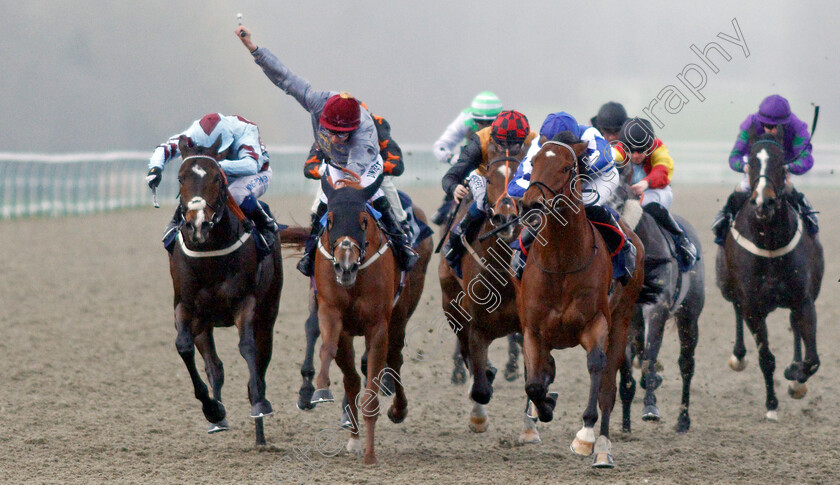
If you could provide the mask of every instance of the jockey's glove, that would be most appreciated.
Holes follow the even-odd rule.
[[[146,177],[146,182],[151,189],[156,189],[160,183],[162,179],[162,169],[158,167],[152,167],[149,171]]]
[[[452,156],[452,152],[447,148],[442,146],[438,146],[432,151],[438,160],[442,163],[449,163]]]

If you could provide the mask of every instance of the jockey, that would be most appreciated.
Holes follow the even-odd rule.
[[[746,174],[740,184],[730,196],[725,206],[717,215],[712,226],[716,244],[724,245],[727,232],[735,215],[749,198],[751,190],[749,180],[748,160],[750,149],[748,142],[751,136],[769,133],[776,135],[779,129],[782,133],[782,145],[784,149],[788,173],[801,176],[813,167],[812,147],[807,125],[791,112],[789,101],[779,95],[770,95],[761,102],[758,112],[748,116],[740,126],[740,131],[728,161],[732,170]],[[805,220],[810,234],[818,233],[818,220],[815,212],[803,194],[794,188],[788,177],[784,191],[789,193],[799,212]]]
[[[629,281],[635,270],[636,248],[624,234],[612,213],[603,207],[618,186],[620,181],[614,162],[611,147],[596,128],[580,125],[572,115],[562,111],[548,115],[541,126],[540,137],[532,142],[527,154],[508,186],[508,193],[514,197],[522,197],[529,186],[532,167],[531,158],[538,153],[543,143],[554,138],[558,134],[566,131],[571,132],[574,137],[588,144],[583,155],[587,169],[580,188],[574,189],[581,194],[587,216],[590,220],[611,226],[621,235],[625,242],[621,249],[625,262],[624,273],[618,278],[623,282]],[[524,267],[524,259],[536,235],[527,225],[520,234],[518,241],[514,243],[517,248],[514,266],[520,274]]]
[[[596,116],[591,118],[591,126],[597,129],[606,141],[611,143],[617,141],[619,137],[621,127],[628,118],[627,113],[622,104],[611,101],[601,106]]]
[[[363,109],[358,101],[346,92],[340,93],[313,89],[309,81],[293,73],[273,54],[267,49],[258,47],[251,41],[251,32],[241,25],[235,33],[271,81],[298,101],[310,115],[316,144],[331,160],[325,172],[341,186],[340,180],[345,178],[344,168],[360,176],[362,187],[367,187],[383,175],[383,161],[380,155],[379,143],[374,120],[367,109]],[[381,221],[392,245],[397,265],[404,271],[411,269],[418,259],[418,255],[410,246],[408,238],[395,217],[388,199],[380,187],[373,196],[371,204],[381,215]],[[298,270],[309,277],[313,274],[315,244],[321,229],[320,221],[316,221],[313,225],[306,253],[298,265]],[[325,208],[327,203],[326,195],[322,195],[321,200]]]
[[[470,106],[462,111],[446,128],[444,132],[433,145],[433,153],[440,162],[454,164],[459,159],[455,155],[456,147],[469,141],[474,133],[490,125],[502,110],[502,103],[496,95],[489,91],[481,91],[473,100]],[[453,199],[447,194],[442,205],[432,219],[434,223],[440,225],[454,204]]]
[[[632,192],[641,198],[640,202],[644,211],[650,215],[660,226],[672,234],[677,243],[677,258],[681,271],[686,271],[694,266],[699,257],[696,247],[686,235],[683,229],[672,216],[668,210],[673,201],[673,193],[670,184],[673,171],[674,162],[662,140],[656,137],[651,123],[647,119],[633,118],[625,122],[621,129],[620,142],[616,147],[616,162],[623,162],[629,158],[634,170]]]
[[[401,148],[391,136],[390,125],[383,117],[371,114],[374,120],[377,132],[380,154],[384,163],[383,172],[385,176],[380,186],[389,202],[396,218],[407,235],[411,230],[397,190],[393,182],[393,177],[399,177],[404,171],[404,165]],[[309,157],[304,163],[304,176],[310,179],[319,180],[330,160],[323,150],[319,148],[317,143],[313,143],[309,153]],[[322,206],[320,199],[322,192],[320,185],[311,209],[312,217],[320,220],[327,206]],[[361,101],[361,106],[367,109],[366,105]]]
[[[474,199],[466,215],[450,233],[448,239],[443,248],[443,252],[447,261],[459,277],[462,277],[461,268],[461,258],[466,250],[461,240],[461,234],[465,235],[467,240],[473,239],[486,218],[489,208],[486,198],[486,180],[485,176],[488,160],[487,149],[492,142],[497,149],[506,151],[508,155],[516,157],[524,150],[525,145],[535,138],[536,134],[530,131],[530,126],[526,117],[517,111],[502,111],[489,127],[485,127],[474,134],[461,152],[458,160],[449,170],[442,180],[442,186],[448,197],[452,197],[457,202],[471,192]]]
[[[146,181],[150,188],[154,189],[160,184],[165,165],[174,158],[180,156],[179,137],[184,135],[190,138],[197,146],[210,147],[220,138],[221,143],[218,149],[221,158],[219,165],[228,179],[228,190],[245,215],[255,223],[266,247],[270,247],[276,238],[277,224],[271,215],[267,204],[257,199],[266,192],[272,178],[272,171],[269,165],[269,157],[261,141],[257,125],[239,116],[228,116],[217,113],[211,113],[193,122],[187,130],[172,137],[166,142],[157,147],[149,160]],[[178,204],[172,219],[164,232],[163,241],[166,248],[171,252],[177,231],[183,221],[182,204]]]

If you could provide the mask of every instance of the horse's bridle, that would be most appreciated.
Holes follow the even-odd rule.
[[[209,230],[212,230],[214,226],[220,222],[224,214],[224,209],[227,202],[227,196],[228,194],[226,182],[226,177],[217,160],[211,156],[203,155],[193,155],[183,158],[182,163],[192,159],[205,159],[213,161],[219,170],[220,175],[219,190],[218,207],[211,207],[214,212],[213,217],[207,222]]]
[[[370,258],[365,261],[367,241],[363,246],[359,244],[348,237],[333,244],[329,251],[324,246],[321,241],[322,237],[318,239],[318,249],[327,261],[331,262],[333,265],[337,264],[334,254],[337,246],[342,245],[347,245],[346,249],[351,251],[354,247],[358,250],[359,256],[354,264],[357,271],[361,270],[369,266],[383,254],[389,248],[389,244],[380,231],[380,249]],[[329,240],[328,227],[325,234]]]
[[[535,187],[539,189],[544,200],[550,200],[545,197],[545,190],[551,193],[553,199],[560,195],[553,189],[544,183],[539,181],[530,181],[529,186],[525,191],[525,193],[532,188]],[[575,162],[563,168],[559,173],[566,173],[571,171],[575,172],[570,177],[570,183],[578,174],[578,164],[577,157],[575,157]],[[550,140],[543,143],[543,146],[550,144],[561,146],[570,149],[568,145],[556,141]],[[523,192],[523,199],[525,194]]]
[[[493,205],[491,209],[495,214],[495,207],[506,198],[510,200],[513,206],[515,213],[518,213],[518,206],[515,200],[508,194],[508,187],[510,180],[510,162],[516,162],[521,163],[521,161],[509,155],[509,150],[505,149],[505,156],[494,160],[487,164],[486,172],[488,175],[492,173],[491,167],[498,163],[505,162],[505,176],[504,189]]]

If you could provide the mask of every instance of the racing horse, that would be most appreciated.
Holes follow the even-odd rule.
[[[185,221],[179,230],[176,247],[169,256],[170,272],[173,281],[175,326],[177,331],[176,347],[188,370],[194,389],[195,397],[201,401],[203,413],[210,424],[208,434],[227,430],[226,412],[222,402],[221,391],[224,380],[223,365],[217,354],[213,336],[214,327],[236,326],[239,333],[239,349],[249,368],[248,395],[251,406],[251,418],[255,419],[257,445],[265,445],[263,417],[272,415],[272,408],[265,396],[265,375],[272,353],[273,328],[277,316],[283,279],[280,243],[276,243],[269,254],[260,258],[250,227],[228,191],[225,176],[218,163],[220,138],[209,148],[195,146],[190,138],[182,135],[178,141],[183,160],[178,174],[180,202]],[[205,369],[213,394],[212,398],[197,371],[195,361],[196,347],[205,361]]]
[[[527,395],[536,406],[540,422],[551,422],[556,401],[547,391],[555,376],[555,363],[550,351],[581,345],[586,351],[590,383],[587,406],[583,414],[583,426],[570,446],[574,453],[587,456],[594,453],[593,467],[610,468],[614,466],[609,437],[609,423],[616,396],[616,374],[624,359],[629,323],[644,277],[640,262],[644,260],[644,249],[638,238],[625,223],[620,222],[625,233],[637,247],[637,269],[625,286],[614,281],[610,253],[603,237],[587,219],[580,193],[575,190],[584,162],[579,159],[587,146],[567,131],[546,142],[532,160],[533,168],[530,184],[522,199],[524,221],[537,233],[537,240],[530,249],[521,282],[515,285],[518,309],[522,330]],[[593,426],[598,419],[598,405],[601,410],[600,436],[596,439]]]
[[[325,229],[318,242],[319,246],[315,259],[315,285],[317,289],[318,320],[322,342],[319,354],[321,364],[311,402],[329,402],[333,400],[330,386],[329,369],[334,359],[344,375],[343,383],[348,402],[351,435],[346,448],[349,452],[359,455],[363,452],[359,436],[359,410],[364,419],[366,430],[365,465],[372,465],[377,463],[374,446],[375,425],[379,412],[378,391],[382,390],[384,377],[390,375],[394,382],[394,399],[387,415],[395,423],[403,422],[407,415],[407,399],[399,375],[403,361],[402,350],[405,339],[405,324],[416,307],[422,292],[425,270],[432,253],[431,240],[427,238],[417,247],[420,258],[410,273],[403,275],[398,269],[386,237],[367,208],[367,202],[379,188],[381,179],[362,189],[359,177],[349,170],[342,169],[350,178],[334,182],[328,177],[322,178],[322,187],[328,199]],[[361,391],[361,380],[355,368],[353,342],[354,336],[364,336],[367,356],[367,379],[365,390]],[[298,242],[303,243],[308,230],[302,228]],[[426,216],[416,209],[424,221]]]
[[[778,307],[790,309],[790,323],[794,336],[794,360],[783,372],[789,383],[788,392],[794,398],[801,399],[807,391],[806,381],[818,370],[820,363],[817,351],[815,301],[818,296],[824,271],[823,250],[817,236],[804,231],[802,218],[785,193],[786,176],[784,151],[778,138],[769,133],[750,139],[749,179],[752,190],[749,200],[737,214],[723,245],[718,251],[716,264],[717,282],[724,298],[733,304],[736,320],[736,340],[730,365],[734,370],[742,370],[746,351],[743,342],[743,327],[744,321],[756,340],[759,356],[759,365],[764,377],[766,390],[766,419],[778,421],[778,400],[775,394],[773,378],[775,359],[769,346],[766,316]],[[801,346],[804,341],[805,355],[803,360]]]
[[[657,224],[653,217],[643,211],[639,199],[630,189],[634,169],[632,164],[627,163],[620,170],[621,183],[606,203],[617,210],[630,227],[635,231],[645,248],[644,284],[636,304],[628,337],[627,357],[620,369],[620,383],[619,388],[623,412],[623,432],[631,432],[631,405],[637,387],[632,375],[632,363],[638,355],[642,365],[641,387],[645,390],[642,420],[659,421],[661,417],[655,393],[663,378],[657,374],[656,366],[666,323],[671,317],[675,321],[680,342],[680,355],[678,361],[683,383],[680,412],[676,425],[676,432],[683,433],[690,429],[689,401],[691,380],[694,374],[695,363],[694,356],[698,340],[698,320],[705,303],[704,269],[702,264],[695,265],[690,271],[681,272],[675,256],[676,248],[673,237]],[[701,247],[698,235],[689,222],[677,215],[673,215],[700,252]]]
[[[488,348],[493,340],[519,332],[520,326],[512,280],[515,271],[509,266],[513,252],[509,245],[519,233],[518,204],[507,194],[507,187],[525,153],[524,148],[516,158],[491,143],[488,147],[486,171],[486,197],[492,204],[492,215],[483,223],[478,240],[472,243],[462,234],[462,242],[467,250],[461,262],[463,279],[459,279],[445,259],[441,258],[439,266],[439,276],[442,293],[442,306],[448,322],[457,336],[458,348],[464,362],[468,363],[472,377],[471,391],[472,409],[469,420],[469,428],[476,433],[486,432],[488,425],[488,416],[485,408],[493,394],[492,385],[496,371],[488,362]],[[519,438],[520,443],[540,443],[540,438],[533,420],[524,415],[524,429]],[[464,216],[470,204],[462,203],[458,216]],[[515,347],[516,342],[508,342]]]

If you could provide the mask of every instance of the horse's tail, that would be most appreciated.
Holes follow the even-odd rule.
[[[290,247],[299,250],[304,249],[306,241],[308,240],[311,230],[309,227],[293,226],[281,230],[279,234],[279,239],[281,243],[282,247]]]

